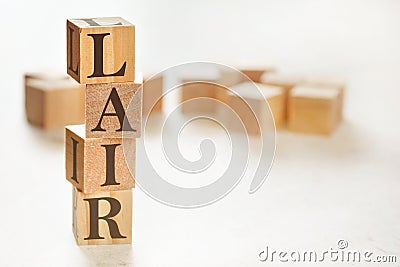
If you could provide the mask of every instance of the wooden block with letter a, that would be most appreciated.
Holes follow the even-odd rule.
[[[260,84],[255,84],[251,82],[247,82],[232,86],[232,91],[228,93],[230,99],[228,103],[232,106],[243,123],[246,129],[249,134],[260,134],[260,131],[267,130],[269,126],[273,125],[272,120],[267,106],[267,102],[272,113],[276,128],[281,128],[284,122],[285,102],[283,90],[282,88],[275,86],[271,86]]]
[[[153,76],[151,75],[147,75],[144,80],[143,87],[143,103],[142,107],[143,113],[144,114],[155,112],[161,112],[162,110],[162,105],[163,83],[163,76],[162,74],[158,74]]]
[[[107,191],[131,189],[135,186],[134,176],[136,159],[136,139],[131,139],[111,138],[85,138],[85,130],[83,125],[66,126],[65,141],[66,179],[81,191],[85,193],[102,192]]]
[[[67,71],[69,75],[82,84],[110,83],[111,82],[133,82],[135,77],[135,26],[120,17],[104,17],[102,18],[76,19],[71,19],[67,20]]]
[[[47,129],[64,127],[66,125],[83,123],[84,121],[85,92],[84,87],[73,80],[69,78],[55,79],[36,79],[25,77],[25,107],[27,120],[34,125],[42,127]]]
[[[138,74],[134,83],[117,83],[95,84],[86,85],[86,112],[85,116],[86,128],[86,138],[135,138],[140,137],[141,133],[142,109],[142,76]]]
[[[288,129],[295,132],[321,134],[329,135],[335,129],[338,123],[338,111],[340,104],[340,90],[331,87],[323,88],[317,88],[314,86],[304,86],[306,85],[293,88],[289,96],[288,117]]]
[[[78,245],[91,245],[114,244],[130,244],[132,241],[132,190],[113,191],[88,194],[83,193],[74,187],[73,190],[73,231]]]

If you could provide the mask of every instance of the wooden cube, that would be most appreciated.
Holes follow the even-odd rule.
[[[295,132],[319,134],[331,134],[338,124],[338,119],[337,119],[340,102],[339,98],[340,96],[340,90],[331,87],[325,88],[317,88],[314,86],[298,86],[293,88],[289,96],[288,117],[288,129]]]
[[[68,74],[81,84],[91,84],[117,82],[133,82],[135,77],[135,27],[127,21],[119,17],[79,19],[71,19],[67,20],[67,70]]]
[[[141,136],[142,108],[142,76],[138,74],[135,83],[118,83],[96,84],[86,85],[86,108],[85,112],[86,134],[86,138],[136,138]]]
[[[262,82],[261,81],[261,77],[265,74],[267,73],[271,73],[275,72],[275,69],[271,67],[267,68],[241,68],[240,71],[245,75],[252,81],[258,83]]]
[[[133,199],[131,190],[100,192],[89,194],[82,193],[75,186],[73,189],[73,231],[78,245],[92,245],[115,244],[130,244],[132,241],[132,203]]]
[[[229,96],[228,94],[229,90],[228,90],[230,87],[244,82],[247,80],[245,75],[239,71],[232,69],[228,68],[220,70],[219,73],[219,77],[217,81],[217,83],[221,85],[222,87],[226,87],[227,89],[225,90],[221,89],[216,92],[216,99],[226,104],[228,103]]]
[[[338,117],[338,122],[340,122],[343,120],[343,116],[345,87],[345,82],[341,80],[330,78],[323,77],[309,76],[311,77],[306,77],[302,83],[300,83],[309,86],[313,86],[317,88],[331,88],[329,87],[335,88],[339,90],[339,100]]]
[[[300,84],[304,81],[304,77],[303,77],[299,75],[283,73],[277,73],[279,72],[275,73],[266,73],[260,78],[261,82],[262,83],[267,85],[278,86],[282,88],[283,88],[285,97],[285,104],[286,108],[284,117],[287,119],[288,113],[287,109],[288,103],[288,97],[290,93],[291,89]]]
[[[299,75],[282,73],[278,72],[270,73],[272,72],[268,72],[264,74],[263,74],[261,78],[260,77],[260,82],[267,85],[277,86],[282,87],[285,91],[285,93],[287,93],[294,87],[304,81],[304,77],[303,77]]]
[[[144,79],[143,88],[143,104],[142,111],[143,109],[143,114],[147,114],[151,112],[161,112],[162,110],[162,105],[163,83],[163,74],[159,74],[154,76],[152,75],[147,75],[147,78]]]
[[[242,121],[246,129],[249,134],[260,134],[261,131],[268,130],[269,125],[273,125],[271,121],[272,119],[266,107],[267,102],[269,106],[275,122],[275,126],[277,129],[281,128],[284,122],[284,115],[285,109],[284,102],[285,102],[283,89],[279,87],[260,84],[255,84],[251,82],[246,82],[232,87],[232,92],[228,92],[229,98],[229,103]],[[259,91],[255,87],[256,85],[259,89]],[[256,121],[258,117],[259,121]]]
[[[54,81],[63,80],[67,80],[71,78],[66,74],[52,71],[34,71],[32,72],[26,72],[24,75],[24,81],[26,86],[27,81],[31,79],[39,80]]]
[[[65,141],[66,179],[81,191],[85,193],[102,192],[109,191],[130,189],[135,186],[134,176],[136,157],[136,143],[135,139],[131,139],[123,144],[122,138],[85,138],[85,129],[84,125],[66,126]],[[129,167],[132,166],[132,173]]]
[[[25,109],[28,122],[34,125],[48,129],[65,127],[65,125],[84,123],[85,91],[84,86],[80,85],[70,78],[66,79],[36,79],[25,77]]]
[[[192,99],[201,98],[217,99],[217,92],[220,86],[218,86],[214,80],[205,81],[183,80],[180,88],[181,92],[181,103]],[[193,113],[200,112],[211,113],[216,111],[217,107],[216,103],[212,100],[208,101],[197,101],[193,100],[193,101],[183,104],[182,103],[181,109],[183,113]]]

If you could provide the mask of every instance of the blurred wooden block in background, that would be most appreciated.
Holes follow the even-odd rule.
[[[303,82],[304,79],[305,78],[299,75],[282,73],[278,72],[270,73],[272,72],[266,72],[268,73],[263,74],[261,78],[260,79],[260,83],[268,85],[277,86],[282,87],[285,91],[285,93],[287,93],[294,87]]]
[[[67,126],[65,132],[65,149],[66,171],[66,179],[81,191],[85,193],[102,192],[107,191],[131,189],[135,186],[135,182],[134,178],[136,159],[136,139],[125,139],[124,144],[122,138],[85,138],[85,129],[84,125],[74,125],[72,126]]]
[[[70,124],[79,124],[84,122],[85,94],[84,86],[80,85],[72,79],[60,75],[52,78],[43,74],[38,73],[34,75],[28,73],[25,77],[25,111],[28,122],[34,125],[48,129],[60,128]]]
[[[45,70],[41,71],[37,71],[27,72],[24,74],[24,78],[25,84],[26,84],[28,80],[32,79],[39,80],[54,81],[63,80],[67,80],[71,78],[66,74],[57,72],[56,72],[49,70]]]
[[[228,89],[224,90],[218,90],[216,93],[216,99],[226,104],[228,103],[229,97],[228,93],[230,87],[244,82],[248,79],[246,77],[244,74],[237,70],[232,68],[227,67],[219,71],[219,77],[217,81],[217,83],[226,88]]]
[[[284,117],[287,118],[287,113],[288,113],[287,109],[288,103],[288,97],[292,88],[293,88],[298,85],[304,81],[304,77],[299,75],[294,74],[282,73],[277,72],[275,73],[265,73],[260,79],[262,84],[281,87],[284,91],[285,99],[285,104],[286,108]]]
[[[216,111],[217,107],[216,102],[212,100],[217,98],[217,90],[221,87],[215,84],[217,82],[214,80],[210,80],[208,81],[204,80],[196,81],[191,79],[189,80],[183,80],[180,88],[181,92],[181,99],[180,103],[182,104],[181,108],[183,113],[193,113],[200,112],[211,113]],[[193,100],[197,98],[207,98],[211,101],[199,101]],[[191,101],[184,104],[185,101]]]
[[[262,82],[261,81],[261,77],[265,74],[273,73],[275,72],[275,68],[271,67],[267,67],[263,68],[241,68],[240,71],[245,75],[252,81],[258,83]]]
[[[344,81],[342,80],[332,78],[313,76],[309,76],[311,77],[306,77],[302,83],[301,82],[302,85],[313,86],[317,88],[335,88],[339,90],[339,99],[338,118],[338,122],[342,122],[344,115],[343,116],[344,108],[344,104],[345,86],[346,86]]]
[[[326,135],[331,134],[338,124],[338,111],[340,104],[340,90],[330,87],[323,88],[321,87],[317,88],[314,86],[307,86],[298,86],[292,89],[289,96],[288,117],[288,129],[294,132],[318,134],[324,134]]]
[[[106,17],[101,18],[79,19],[67,19],[67,70],[68,74],[81,84],[91,84],[117,82],[133,82],[135,77],[135,26],[120,17]]]
[[[144,78],[143,89],[143,103],[142,112],[143,114],[147,114],[151,112],[161,112],[162,110],[162,104],[163,84],[164,80],[162,74],[158,74],[154,76],[152,75],[148,75]]]
[[[228,93],[229,97],[229,103],[243,123],[249,134],[260,134],[260,130],[265,131],[272,130],[269,128],[273,128],[273,124],[272,117],[273,117],[277,129],[281,128],[284,122],[284,114],[285,108],[284,93],[282,88],[275,86],[271,86],[260,84],[254,84],[251,82],[246,82],[231,87],[233,91]],[[267,103],[269,104],[270,110],[268,108]],[[256,85],[259,89],[257,91]],[[272,114],[269,113],[271,109]]]
[[[135,83],[117,83],[95,84],[86,85],[86,108],[85,112],[86,134],[86,138],[135,138],[140,137],[141,133],[142,109],[142,79],[141,74],[137,74]]]
[[[81,193],[75,186],[73,189],[73,232],[78,245],[92,245],[115,244],[130,244],[132,241],[132,207],[133,203],[132,190],[101,192],[90,194]]]

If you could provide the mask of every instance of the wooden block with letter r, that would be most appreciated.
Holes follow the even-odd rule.
[[[73,231],[78,245],[91,245],[114,244],[130,244],[132,241],[132,190],[113,191],[88,194],[83,193],[74,187],[73,190]]]
[[[133,82],[135,77],[135,26],[120,17],[102,17],[104,18],[70,19],[67,20],[67,73],[81,84],[91,84],[117,82]]]
[[[142,109],[142,86],[143,84],[141,75],[138,74],[134,83],[117,83],[95,84],[86,85],[86,108],[85,112],[86,132],[86,138],[135,138],[140,137],[141,133]]]
[[[131,189],[135,186],[134,178],[136,158],[136,139],[131,139],[111,138],[85,138],[85,129],[84,125],[74,125],[66,127],[65,140],[66,179],[81,191],[85,193],[102,192],[107,191]]]

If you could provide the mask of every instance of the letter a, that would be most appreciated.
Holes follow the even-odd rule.
[[[125,116],[125,111],[122,104],[119,96],[116,89],[114,88],[113,88],[107,101],[99,121],[97,125],[94,129],[91,129],[92,132],[97,131],[107,131],[101,127],[101,124],[104,116],[117,116],[120,124],[120,128],[116,130],[117,132],[122,131],[132,131],[137,132],[131,126],[128,120]],[[106,111],[110,102],[110,100],[115,110],[115,113],[107,113]]]

